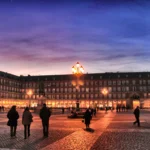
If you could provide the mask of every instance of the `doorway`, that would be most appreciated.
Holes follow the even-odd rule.
[[[138,100],[133,100],[133,109],[135,109],[138,105],[140,108],[140,101]]]

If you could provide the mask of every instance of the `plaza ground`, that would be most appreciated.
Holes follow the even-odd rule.
[[[129,112],[124,112],[116,113],[116,111],[105,113],[105,111],[99,111],[96,117],[93,117],[90,128],[94,129],[90,131],[86,131],[84,123],[82,123],[82,119],[68,119],[66,114],[60,114],[52,115],[50,119],[50,123],[49,136],[48,138],[43,138],[41,121],[38,115],[33,113],[34,119],[33,117],[33,122],[31,126],[31,135],[28,139],[24,140],[23,130],[23,126],[21,123],[22,111],[18,109],[20,116],[18,123],[17,134],[17,138],[10,138],[9,127],[5,124],[7,124],[6,112],[0,112],[0,150],[10,150],[8,149],[27,150],[60,150],[150,150],[150,111],[146,110],[141,110],[141,127],[136,127],[138,126],[132,124],[135,119],[133,115],[133,110],[127,111]]]

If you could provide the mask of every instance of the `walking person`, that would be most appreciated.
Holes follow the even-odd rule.
[[[89,109],[87,109],[84,115],[85,122],[86,128],[87,130],[89,127],[92,116],[91,115],[91,111],[90,113]]]
[[[139,128],[140,126],[140,119],[139,121],[140,114],[140,110],[138,105],[134,111],[134,113],[136,120],[137,121],[133,122],[134,126],[137,122]]]
[[[11,137],[15,137],[16,135],[17,124],[18,126],[17,121],[19,117],[18,111],[17,113],[16,108],[16,106],[12,106],[8,113],[7,114],[7,118],[9,119],[7,125],[10,126],[10,135]]]
[[[29,112],[29,107],[26,107],[23,113],[22,118],[22,123],[24,126],[24,139],[25,139],[30,136],[30,127],[32,121],[33,123],[33,118],[32,120],[33,117],[30,111]]]
[[[46,107],[46,104],[43,104],[43,106],[41,110],[40,111],[40,117],[42,121],[43,129],[43,135],[44,137],[48,137],[49,125],[49,119],[51,115],[51,114],[50,110]]]

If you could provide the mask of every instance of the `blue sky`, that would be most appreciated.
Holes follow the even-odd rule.
[[[71,1],[63,0],[63,2],[58,0],[53,1],[47,0],[25,0],[19,0],[7,0],[0,3],[0,55],[0,70],[18,75],[28,75],[65,74],[71,74],[71,67],[78,61],[83,65],[85,72],[92,73],[110,72],[141,71],[150,71],[149,65],[150,63],[149,57],[150,53],[150,4],[147,0],[133,0],[129,1],[119,0],[111,0],[106,2],[103,0],[81,0]]]

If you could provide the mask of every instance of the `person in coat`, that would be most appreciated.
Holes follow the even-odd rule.
[[[46,107],[46,104],[43,104],[43,106],[41,110],[40,111],[40,117],[42,121],[43,131],[43,135],[44,137],[48,137],[49,125],[49,119],[51,115],[51,114],[50,110]]]
[[[133,122],[134,126],[137,122],[139,128],[140,126],[140,118],[139,120],[140,114],[140,110],[138,105],[134,111],[134,113],[136,120],[137,121]]]
[[[92,116],[90,111],[88,110],[90,109],[87,109],[84,115],[85,122],[86,128],[87,130],[89,127]]]
[[[26,139],[28,135],[29,138],[30,134],[30,126],[32,121],[33,123],[32,117],[33,119],[33,117],[30,111],[29,112],[29,107],[26,107],[23,113],[22,118],[22,123],[24,126],[24,139]]]
[[[12,106],[8,113],[7,114],[7,118],[9,119],[7,125],[10,126],[10,135],[11,137],[15,137],[16,135],[17,124],[18,126],[17,121],[19,117],[18,111],[17,113],[16,108],[16,106]]]

